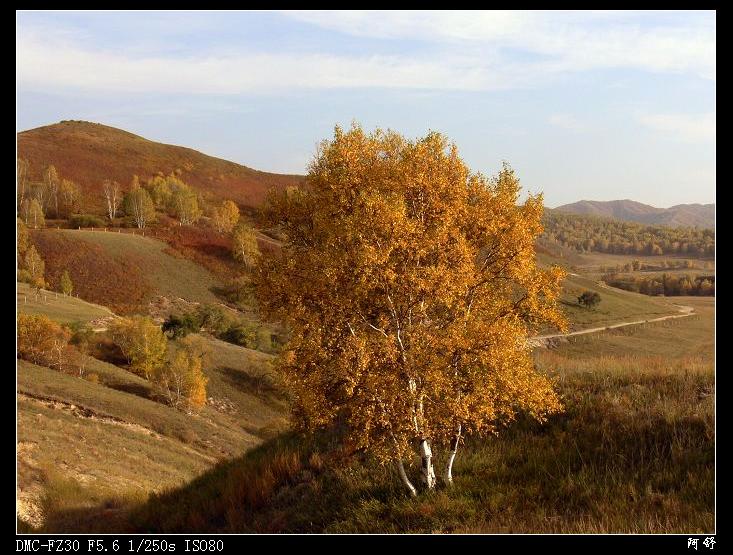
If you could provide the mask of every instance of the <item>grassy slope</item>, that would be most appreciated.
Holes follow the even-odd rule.
[[[676,359],[681,357],[690,356],[703,357],[707,363],[713,363],[714,343],[713,327],[714,317],[714,299],[709,297],[681,297],[674,297],[674,301],[680,304],[694,307],[696,314],[685,318],[610,330],[591,335],[570,337],[567,342],[560,345],[557,351],[568,358],[583,360],[590,358],[596,358],[601,355],[618,356],[656,356]]]
[[[16,283],[17,289],[16,297],[18,311],[33,314],[44,314],[61,323],[86,322],[99,318],[111,316],[112,312],[105,307],[91,303],[72,296],[67,297],[55,292],[43,291],[37,296],[34,291],[27,283]]]
[[[217,298],[211,290],[221,284],[210,272],[193,262],[179,256],[162,241],[138,235],[111,232],[46,229],[32,232],[32,238],[46,264],[46,276],[52,287],[57,284],[64,270],[68,269],[76,291],[82,298],[108,306],[117,312],[124,313],[144,311],[148,302],[159,295],[178,297],[197,302],[216,302]]]
[[[31,179],[40,179],[42,170],[49,164],[55,165],[61,176],[77,182],[83,189],[85,210],[104,214],[102,184],[105,179],[117,180],[124,188],[128,188],[134,173],[144,180],[159,171],[167,173],[180,169],[183,180],[215,198],[228,198],[244,206],[259,206],[270,187],[283,187],[300,183],[302,176],[276,174],[257,171],[235,163],[205,155],[192,149],[154,142],[116,128],[89,122],[65,121],[59,123],[18,133],[18,156],[30,161]]]
[[[19,483],[21,504],[32,513],[45,504],[47,511],[94,509],[98,511],[110,495],[139,496],[158,489],[187,482],[219,460],[237,456],[287,427],[284,399],[277,393],[268,369],[270,356],[204,337],[211,353],[203,369],[209,379],[207,406],[197,415],[190,416],[158,402],[149,382],[119,367],[91,359],[86,372],[98,375],[99,384],[18,360],[18,407]]]
[[[650,317],[656,317],[675,313],[679,311],[669,299],[638,294],[608,287],[604,283],[589,278],[583,275],[578,275],[572,267],[583,259],[574,257],[572,263],[567,261],[556,253],[551,254],[546,251],[541,251],[538,256],[539,263],[544,266],[556,264],[566,268],[569,273],[563,284],[563,291],[561,297],[561,306],[570,324],[570,331],[601,325],[616,323]],[[578,304],[577,298],[582,292],[589,291],[599,292],[602,301],[593,309],[584,308]]]
[[[216,458],[234,455],[272,436],[285,425],[285,404],[269,371],[268,356],[211,339],[212,357],[206,368],[212,402],[195,421],[151,400],[148,383],[117,367],[95,362],[89,370],[100,375],[100,386],[38,367],[19,371],[19,384],[29,393],[80,405],[154,432],[152,437],[138,429],[95,421],[24,398],[19,402],[19,424],[22,428],[21,484],[28,488],[41,487],[50,495],[45,506],[53,513],[47,530],[79,530],[97,526],[116,529],[303,531],[630,531],[711,530],[711,405],[697,394],[712,387],[711,362],[690,358],[710,351],[711,310],[701,305],[701,316],[602,334],[577,348],[579,353],[598,353],[582,358],[571,352],[577,340],[539,359],[540,366],[561,376],[560,389],[569,401],[567,413],[542,428],[526,423],[513,428],[503,441],[472,441],[457,462],[457,489],[414,502],[405,498],[391,470],[374,468],[368,460],[309,445],[300,438],[279,437],[229,463],[223,463],[167,497],[142,505],[140,495],[118,497],[126,480],[139,492],[153,491],[152,480],[171,487],[198,474]],[[577,326],[675,311],[665,300],[603,289],[591,280],[570,275],[564,300],[570,304],[581,290],[598,289],[604,300],[596,312],[565,305]],[[113,260],[122,249],[124,261],[155,252],[151,260],[164,256],[154,240],[102,233],[45,231],[49,233],[75,233],[75,239],[100,238],[93,247]],[[109,507],[114,520],[99,521],[100,507]],[[662,456],[664,463],[652,469],[642,461]],[[172,286],[164,280],[148,276],[157,287]],[[175,258],[169,269],[179,273],[182,262]],[[63,432],[72,427],[79,432],[70,440]],[[68,443],[74,456],[58,456]],[[162,276],[166,273],[156,265],[147,269]],[[180,512],[182,498],[193,510]],[[627,515],[634,511],[643,516],[633,521]],[[648,358],[655,349],[666,357]],[[150,457],[157,461],[146,474]],[[647,358],[628,358],[634,351]],[[120,487],[103,487],[105,480]],[[109,450],[95,447],[110,442]],[[202,458],[189,454],[197,448]]]
[[[708,299],[693,299],[700,316],[606,332],[561,346],[556,351],[536,351],[538,367],[556,377],[567,410],[542,425],[520,420],[498,438],[471,438],[462,446],[454,468],[456,487],[412,500],[406,496],[393,470],[377,466],[366,457],[330,447],[327,441],[282,435],[236,460],[222,463],[182,488],[175,488],[144,503],[120,501],[115,520],[99,522],[88,512],[59,513],[60,522],[71,515],[77,529],[110,531],[323,532],[648,532],[711,533],[714,527],[714,434],[713,309]],[[413,459],[410,473],[417,482],[418,461]],[[437,451],[437,464],[444,462],[445,450]]]

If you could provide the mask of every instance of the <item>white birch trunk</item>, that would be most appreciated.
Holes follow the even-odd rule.
[[[456,433],[452,442],[448,460],[446,466],[444,474],[444,482],[448,485],[453,485],[452,472],[452,468],[454,460],[456,455],[461,434],[461,427],[460,423],[457,427]]]
[[[436,481],[432,459],[432,452],[427,440],[423,438],[420,443],[420,453],[422,460],[422,477],[424,482],[429,490],[434,489]]]
[[[397,463],[398,472],[401,480],[406,487],[409,491],[411,497],[416,497],[417,493],[416,489],[411,482],[406,474],[402,460],[398,460]]]

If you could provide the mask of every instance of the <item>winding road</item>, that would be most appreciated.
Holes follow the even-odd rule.
[[[588,334],[633,325],[656,322],[690,316],[694,314],[694,307],[683,305],[673,305],[679,308],[680,313],[651,319],[639,320],[608,325],[599,327],[589,328],[563,334],[555,334],[531,337],[528,341],[529,345],[533,347],[547,347],[551,340],[559,338],[564,338],[572,336]]]

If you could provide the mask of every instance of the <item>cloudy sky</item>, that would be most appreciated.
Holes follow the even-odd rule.
[[[331,135],[335,124],[347,125],[354,119],[368,128],[391,128],[414,138],[435,129],[451,137],[472,169],[494,174],[504,159],[516,169],[526,190],[543,193],[549,207],[582,199],[603,200],[629,198],[658,206],[715,201],[716,20],[714,12],[365,12],[17,12],[17,130],[23,130],[72,118],[109,124],[158,141],[187,146],[261,170],[303,174],[318,141]]]

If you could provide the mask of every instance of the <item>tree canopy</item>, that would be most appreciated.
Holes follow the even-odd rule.
[[[306,188],[271,194],[265,213],[266,224],[279,226],[286,238],[283,249],[263,255],[254,277],[262,313],[287,325],[292,336],[278,362],[293,395],[295,416],[302,426],[312,428],[339,420],[347,425],[346,440],[375,454],[382,462],[403,460],[417,440],[423,459],[424,481],[432,488],[431,446],[457,444],[462,432],[492,433],[522,410],[539,419],[561,407],[550,381],[535,371],[526,338],[542,324],[565,325],[556,304],[564,272],[557,267],[541,270],[535,263],[534,239],[542,232],[542,197],[531,195],[519,206],[520,183],[508,164],[492,179],[471,171],[445,137],[434,132],[419,140],[408,140],[393,131],[367,133],[355,124],[348,132],[337,127],[333,139],[322,143],[309,169]]]

